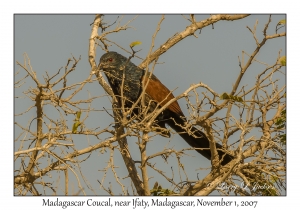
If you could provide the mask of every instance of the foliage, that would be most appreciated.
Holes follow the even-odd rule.
[[[153,188],[153,189],[150,190],[151,195],[156,196],[168,196],[176,194],[176,193],[171,190],[162,188],[161,185],[158,184],[158,182],[156,182]]]
[[[75,117],[74,123],[72,129],[72,133],[75,133],[73,134],[77,133],[77,129],[81,124],[80,120],[81,112],[82,111],[78,111],[77,113],[76,111],[76,119]]]
[[[284,128],[285,130],[286,126],[286,109],[284,109],[284,111],[283,109],[279,118],[277,118],[277,120],[275,124],[277,125],[277,129],[279,130]],[[281,141],[282,144],[286,144],[286,133],[282,134],[280,134],[279,137]]]
[[[221,98],[219,99],[226,100],[232,100],[236,102],[243,102],[243,101],[242,97],[240,97],[228,94],[229,93],[224,93],[219,96]]]

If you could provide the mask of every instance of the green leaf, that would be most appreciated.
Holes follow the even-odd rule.
[[[278,118],[277,119],[275,123],[275,124],[277,127],[277,129],[281,129],[286,127],[286,109],[285,109],[281,111],[281,116]],[[285,134],[280,134],[279,137],[282,144],[286,144],[286,134],[284,133]]]
[[[137,45],[141,45],[143,43],[139,41],[135,41],[131,43],[130,46],[131,48]]]
[[[224,93],[218,97],[221,97],[219,98],[224,100],[225,99],[229,99],[229,95],[226,93]]]
[[[280,140],[282,144],[286,144],[286,134],[283,134],[279,136]]]
[[[156,181],[153,187],[153,189],[157,189],[158,187],[158,182]]]
[[[283,123],[283,119],[282,118],[278,118],[275,124],[277,125],[281,125]]]
[[[278,63],[282,66],[286,66],[286,56],[282,56],[278,61]]]
[[[226,93],[224,93],[218,97],[221,97],[219,98],[225,100],[226,99],[230,99],[234,101],[243,103],[244,102],[242,98],[237,96],[230,95],[225,92]]]
[[[82,124],[78,121],[73,124],[72,133],[77,133],[77,128]]]
[[[277,25],[285,25],[286,24],[286,20],[284,19],[283,19],[279,21]]]
[[[158,183],[157,181],[154,185],[153,189],[150,190],[150,193],[154,196],[166,196],[171,195],[176,193],[171,190],[162,188],[162,186],[158,184]]]
[[[76,115],[72,129],[72,133],[77,133],[77,129],[81,124],[80,119],[81,115],[81,111],[77,111],[76,114]]]
[[[76,119],[80,120],[81,115],[81,111],[77,111],[76,114]]]

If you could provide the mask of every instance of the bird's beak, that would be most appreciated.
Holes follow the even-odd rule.
[[[102,63],[104,62],[100,63],[99,62],[98,68],[99,70],[103,70],[104,72],[108,67],[109,69],[109,65],[106,63]]]
[[[100,71],[103,67],[103,64],[101,63],[99,63],[98,68]]]

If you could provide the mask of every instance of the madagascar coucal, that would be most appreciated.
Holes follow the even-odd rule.
[[[154,111],[157,107],[163,106],[175,97],[168,88],[164,86],[156,76],[141,69],[134,64],[127,58],[115,52],[107,52],[100,58],[99,69],[103,70],[108,79],[108,81],[116,97],[121,97],[121,91],[123,91],[123,96],[125,99],[125,107],[130,108],[139,98],[143,90],[143,85],[145,88],[145,104],[149,104],[149,112]],[[208,139],[205,134],[193,126],[188,133],[183,127],[186,125],[186,119],[177,101],[173,101],[156,119],[156,125],[162,129],[161,134],[169,136],[169,132],[165,132],[165,122],[173,129],[192,147],[196,149],[196,151],[208,159],[211,159],[211,152]],[[216,143],[216,146],[220,160],[222,165],[229,163],[234,157],[225,152],[220,144]],[[134,110],[134,114],[138,115],[141,109],[137,106]],[[144,80],[144,86],[142,83]]]

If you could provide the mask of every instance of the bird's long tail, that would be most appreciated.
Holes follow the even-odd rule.
[[[186,121],[181,117],[175,114],[171,117],[174,118],[169,120],[168,121],[169,126],[177,132],[191,147],[198,148],[196,151],[208,159],[211,160],[211,152],[210,148],[209,141],[205,134],[196,128],[192,127],[189,133],[184,129],[180,126],[184,126]],[[232,159],[233,161],[233,156],[225,152],[220,144],[216,143],[216,147],[218,152],[219,157],[221,161],[221,165],[225,165],[231,161]]]

